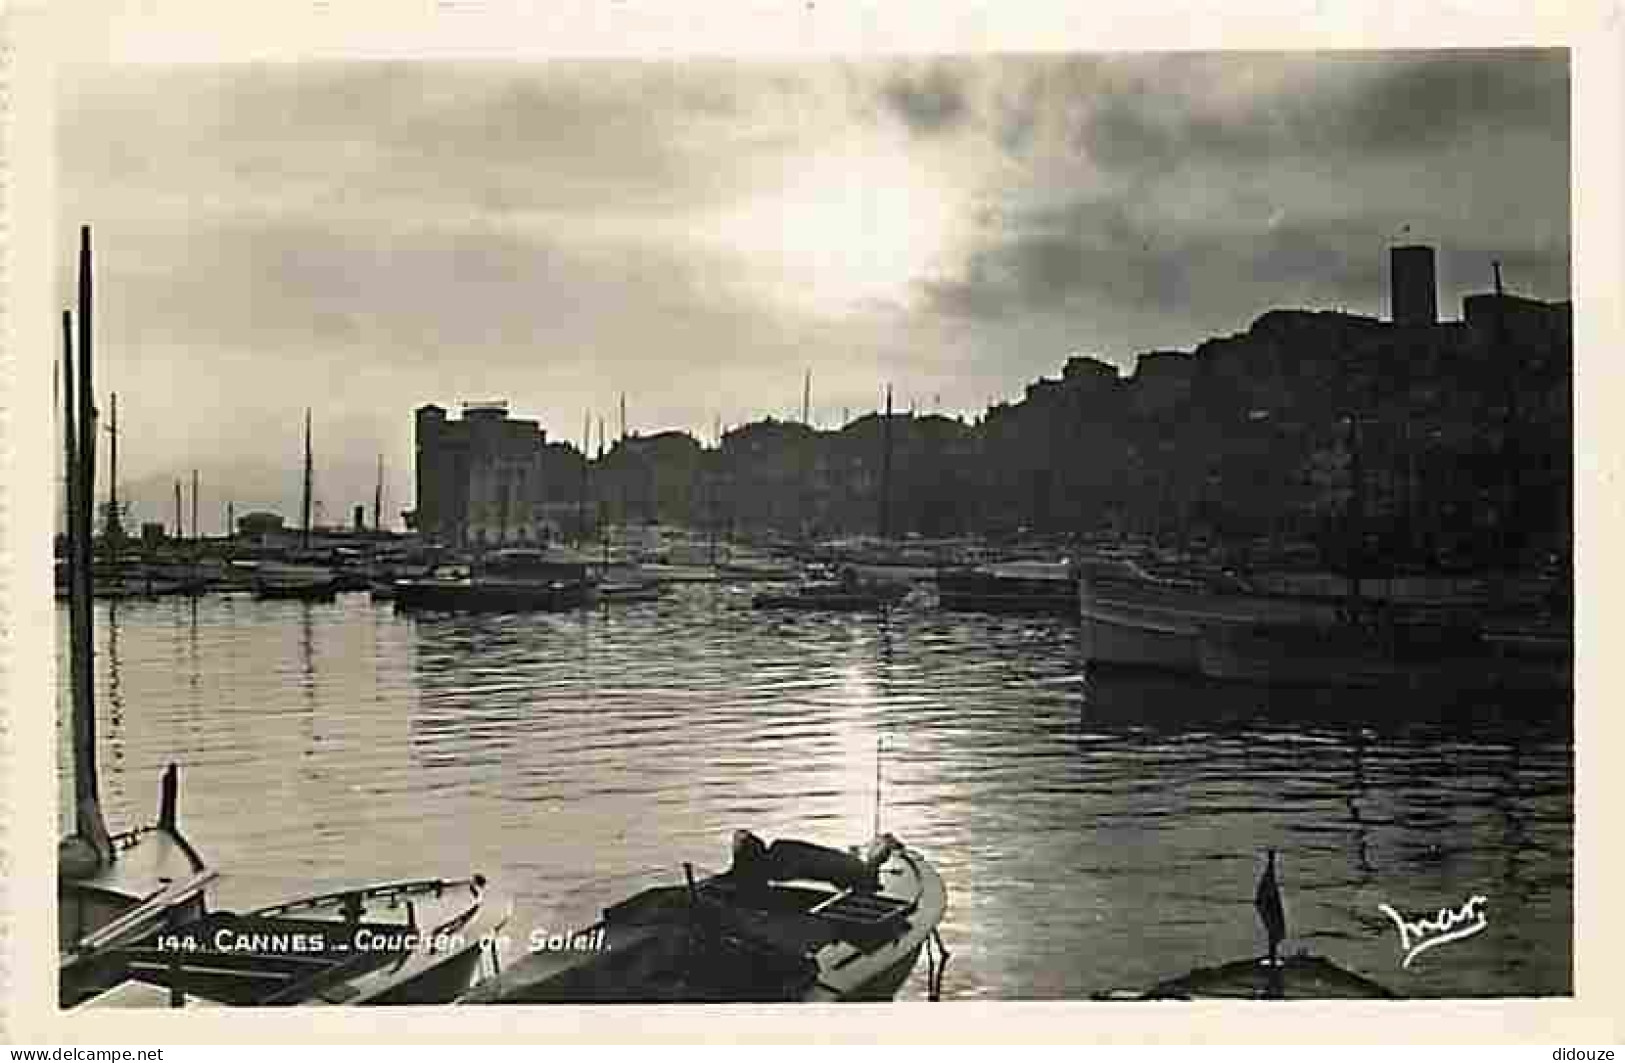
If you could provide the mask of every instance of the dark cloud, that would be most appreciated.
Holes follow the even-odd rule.
[[[1074,144],[1110,169],[1144,172],[1205,159],[1254,164],[1287,157],[1311,156],[1348,161],[1428,152],[1465,138],[1530,127],[1566,137],[1569,103],[1567,52],[1559,50],[1427,53],[1397,58],[1389,54],[1317,55],[1306,71],[1302,59],[1239,55],[1225,57],[1229,77],[1245,76],[1250,64],[1273,74],[1284,68],[1296,74],[1279,90],[1259,93],[1235,108],[1216,107],[1200,96],[1202,80],[1187,75],[1174,81],[1194,95],[1159,90],[1161,75],[1172,60],[1164,59],[1115,71],[1116,90],[1102,96],[1074,132]]]

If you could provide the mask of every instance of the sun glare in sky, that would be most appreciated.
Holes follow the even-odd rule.
[[[780,185],[765,189],[722,217],[713,234],[759,269],[760,282],[778,294],[816,311],[836,314],[862,303],[880,301],[908,307],[916,281],[940,275],[953,250],[962,200],[947,180],[899,145],[883,138],[854,136],[830,150],[787,166]]]

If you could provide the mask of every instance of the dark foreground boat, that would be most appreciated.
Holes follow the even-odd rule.
[[[559,948],[535,952],[461,998],[463,1003],[748,1002],[890,1000],[907,979],[923,950],[931,957],[931,996],[936,996],[947,957],[936,931],[946,907],[946,890],[939,873],[921,856],[886,834],[876,839],[862,855],[783,838],[769,846],[743,830],[735,835],[733,866],[726,872],[695,882],[690,866],[686,885],[652,888],[606,910],[602,921],[562,940]]]
[[[482,875],[466,879],[406,881],[317,895],[243,913],[216,911],[180,925],[171,925],[98,955],[90,976],[81,979],[81,995],[63,1006],[87,1001],[93,1007],[445,1004],[454,1000],[496,967],[495,947],[511,909],[505,900],[493,895]]]
[[[1106,1001],[1236,999],[1293,1000],[1358,999],[1398,999],[1398,995],[1381,984],[1343,968],[1328,959],[1302,951],[1283,958],[1278,952],[1286,931],[1285,917],[1275,872],[1275,852],[1271,851],[1255,895],[1255,905],[1267,931],[1268,949],[1265,956],[1200,968],[1144,989],[1116,989],[1094,993],[1092,999]]]

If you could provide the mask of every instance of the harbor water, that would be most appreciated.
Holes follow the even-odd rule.
[[[1315,951],[1412,997],[1570,994],[1573,874],[1573,723],[1568,694],[1439,702],[1215,685],[1171,677],[1093,674],[1079,657],[1077,626],[1063,619],[982,616],[906,606],[887,617],[752,611],[748,588],[696,584],[653,602],[551,615],[410,616],[356,594],[327,605],[220,596],[96,603],[102,797],[115,830],[151,817],[165,763],[181,764],[181,825],[224,875],[223,898],[308,893],[317,884],[483,873],[514,897],[513,943],[589,924],[601,908],[648,884],[681,882],[684,860],[705,871],[725,868],[733,829],[847,845],[867,840],[879,823],[935,862],[948,884],[946,999],[1075,999],[1262,952],[1253,894],[1266,850],[1276,848],[1288,922],[1287,951]],[[1407,968],[1388,906],[1414,919],[1461,905],[1481,895],[1488,928],[1421,953]],[[59,737],[66,738],[66,669],[59,669]],[[924,997],[924,961],[900,998]]]

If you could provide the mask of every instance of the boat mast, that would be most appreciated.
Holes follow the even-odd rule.
[[[177,545],[177,550],[186,537],[182,511],[182,490],[181,481],[177,479],[174,483],[175,540]]]
[[[111,407],[110,424],[108,429],[110,452],[109,496],[105,528],[104,532],[112,559],[116,561],[116,552],[122,538],[122,524],[120,516],[118,497],[118,413],[117,392],[111,394]]]
[[[609,558],[608,523],[600,513],[599,527],[601,540],[603,564],[607,566]],[[605,455],[605,426],[603,416],[598,416],[598,441],[597,456],[600,463],[601,471]]]
[[[94,470],[97,432],[93,390],[91,240],[89,226],[82,226],[78,286],[78,380],[74,381],[72,315],[64,310],[64,396],[70,507],[70,630],[75,776],[75,818],[77,835],[92,846],[101,864],[114,858],[99,801],[94,697],[93,548]]]
[[[192,472],[191,508],[191,535],[195,554],[195,549],[201,538],[199,530],[198,508],[199,500],[199,471],[195,468]]]
[[[310,545],[311,529],[312,462],[311,441],[311,410],[307,407],[305,419],[304,448],[304,461],[301,512],[301,523],[304,547],[308,549]]]
[[[578,501],[578,527],[577,542],[578,546],[584,546],[587,540],[586,508],[589,485],[589,470],[591,431],[591,410],[584,412],[584,429],[581,448],[582,464]]]
[[[813,504],[812,493],[812,469],[815,451],[815,437],[810,416],[810,400],[811,368],[805,371],[802,407],[802,424],[808,431],[802,440],[800,478],[800,521],[799,536],[803,541],[808,538],[812,523]]]
[[[376,533],[382,531],[381,515],[383,492],[383,456],[380,452],[378,456],[373,513],[373,528]]]
[[[882,449],[881,493],[879,517],[879,532],[881,540],[890,540],[890,502],[892,451],[892,387],[888,383],[886,391],[886,399],[884,419],[882,423]]]

